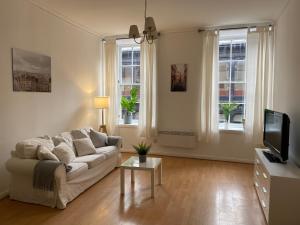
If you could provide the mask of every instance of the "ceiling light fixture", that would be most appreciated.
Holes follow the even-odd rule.
[[[147,17],[146,12],[147,14],[147,0],[145,0],[145,8],[144,15],[145,23],[144,27],[143,36],[139,43],[136,39],[140,38],[141,37],[137,25],[131,25],[130,27],[129,34],[129,38],[133,38],[136,43],[139,44],[143,43],[145,40],[150,44],[151,44],[155,41],[154,40],[158,38],[158,35],[153,17]]]

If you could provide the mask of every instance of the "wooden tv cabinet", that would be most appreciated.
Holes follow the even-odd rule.
[[[254,178],[254,184],[265,218],[269,225],[300,225],[300,168],[295,165],[290,159],[287,164],[272,163],[264,156],[263,151],[269,151],[266,149],[261,149],[255,148],[255,155]]]

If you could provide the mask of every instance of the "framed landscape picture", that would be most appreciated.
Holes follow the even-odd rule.
[[[187,74],[188,68],[187,64],[172,64],[171,67],[171,92],[185,92],[187,89]]]
[[[24,50],[13,48],[12,51],[12,64],[13,86],[13,91],[20,92],[18,91],[31,92],[51,92],[51,57],[39,54]]]

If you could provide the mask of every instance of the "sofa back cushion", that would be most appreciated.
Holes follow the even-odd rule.
[[[92,142],[96,149],[97,148],[98,148],[106,146],[107,142],[107,135],[104,133],[99,132],[92,130],[90,132],[90,138]]]
[[[90,138],[81,138],[83,139],[79,139],[73,140],[73,142],[75,146],[76,151],[78,156],[83,156],[91,154],[95,154],[96,152],[96,150]]]
[[[38,147],[37,154],[37,158],[40,160],[50,160],[59,161],[59,160],[56,155],[51,152],[46,146],[40,145]]]
[[[15,155],[19,158],[28,159],[36,159],[37,157],[37,150],[39,145],[41,145],[47,147],[50,151],[53,150],[54,146],[53,142],[50,137],[46,136],[45,137],[41,137],[33,138],[21,141],[18,143],[16,145]]]
[[[67,144],[63,142],[64,143],[61,143],[52,150],[53,154],[55,154],[59,160],[65,164],[69,164],[71,162],[76,158],[75,154],[71,148]]]

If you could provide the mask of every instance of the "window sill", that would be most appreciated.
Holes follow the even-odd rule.
[[[118,127],[121,128],[137,128],[138,126],[138,124],[137,123],[134,123],[130,124],[119,124]]]
[[[231,123],[226,127],[225,128],[225,123],[220,123],[219,126],[219,131],[222,133],[230,133],[237,134],[235,133],[243,134],[244,132],[244,128],[242,124],[235,124]]]

